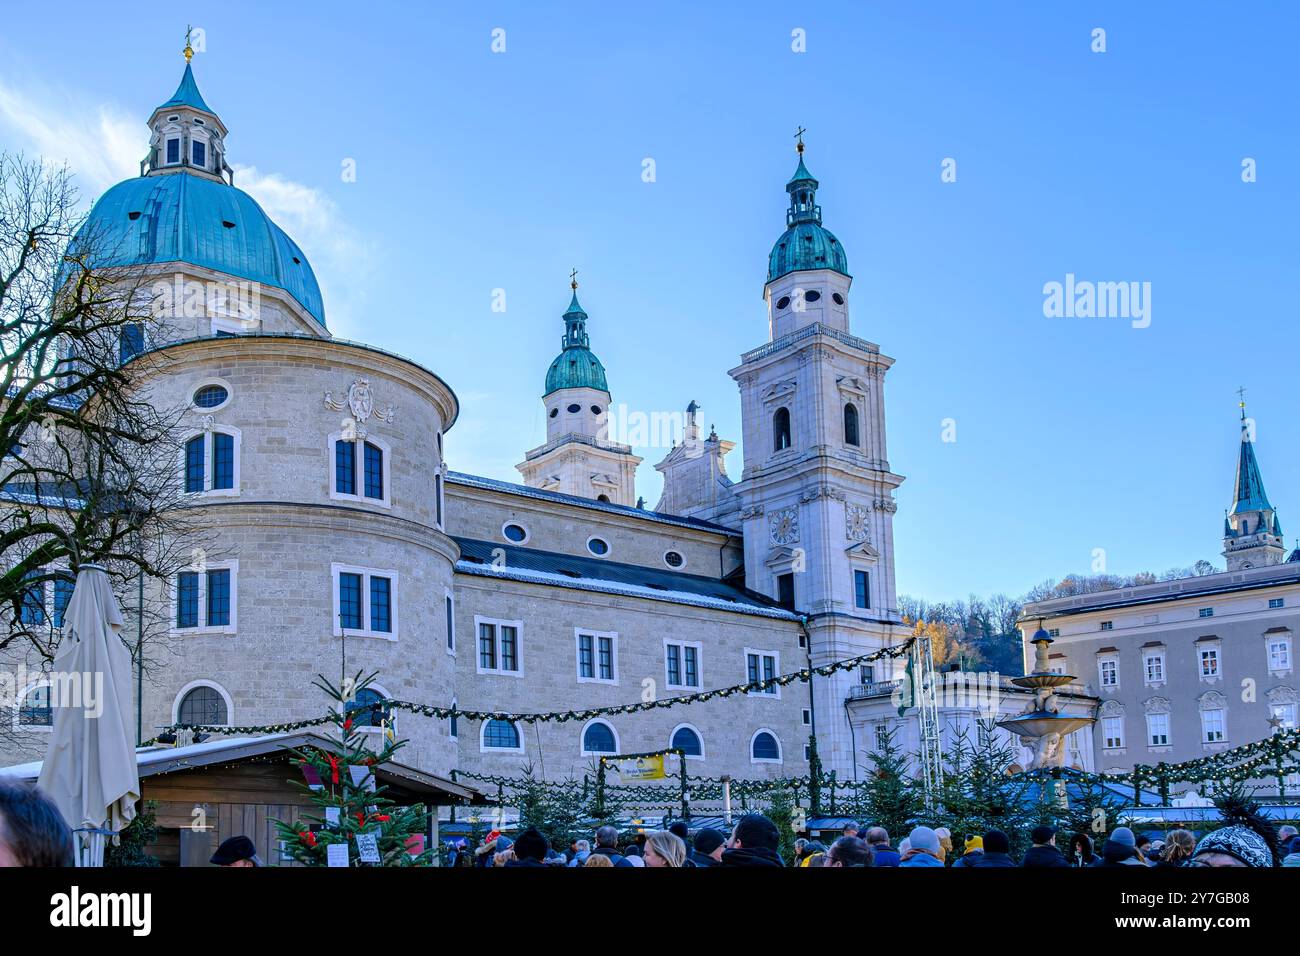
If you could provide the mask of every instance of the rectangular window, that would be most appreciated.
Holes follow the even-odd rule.
[[[1203,678],[1208,677],[1215,677],[1219,676],[1219,661],[1217,648],[1202,648],[1200,652],[1200,673]]]
[[[1149,746],[1167,746],[1169,742],[1169,714],[1148,714],[1146,718],[1148,730]]]
[[[1145,657],[1145,679],[1147,684],[1160,683],[1164,681],[1164,659],[1162,654],[1152,654]]]
[[[435,500],[436,522],[440,528],[443,524],[443,494],[442,479],[441,475],[435,475]]]
[[[753,684],[763,681],[767,681],[776,677],[776,656],[762,651],[750,651],[746,650],[748,683]],[[779,688],[774,684],[770,684],[760,689],[752,689],[749,693],[773,696],[779,696]]]
[[[348,630],[361,630],[363,626],[362,591],[363,576],[359,573],[341,572],[339,576],[339,621],[342,628]]]
[[[365,497],[379,499],[384,497],[383,453],[379,447],[369,442],[364,442],[364,491]]]
[[[1100,682],[1103,687],[1114,687],[1118,686],[1118,661],[1111,659],[1100,661],[1099,666]]]
[[[1119,716],[1111,716],[1103,719],[1103,728],[1104,748],[1109,749],[1119,749],[1124,747],[1123,732],[1123,718]]]
[[[232,435],[215,431],[212,435],[213,443],[213,489],[234,489],[234,439]]]
[[[1108,631],[1113,629],[1113,621],[1102,621],[1099,628],[1103,631]]]
[[[206,627],[228,626],[230,622],[230,569],[217,569],[207,571]]]
[[[1225,739],[1225,715],[1223,709],[1210,709],[1202,712],[1203,742],[1209,743],[1220,742]]]
[[[613,680],[613,642],[611,637],[600,636],[598,640],[598,663],[600,680]]]
[[[811,726],[811,710],[805,707],[802,711],[802,721],[805,726]]]
[[[1269,668],[1273,671],[1290,670],[1290,641],[1283,639],[1276,639],[1269,642]]]
[[[370,630],[383,633],[391,633],[392,629],[391,614],[391,581],[388,577],[372,576],[370,580]]]
[[[1208,618],[1213,616],[1214,612],[1214,608],[1201,608],[1199,611],[1199,618]]]
[[[187,441],[185,448],[185,492],[190,493],[200,493],[204,491],[205,439],[202,434]]]
[[[22,625],[37,626],[45,623],[46,619],[45,608],[45,601],[46,589],[44,581],[28,585],[22,592],[20,617]],[[29,576],[37,574],[42,572],[31,572]]]
[[[695,687],[699,687],[698,666],[698,649],[689,645],[684,647],[685,681],[686,686]]]
[[[475,618],[479,641],[478,672],[522,677],[520,655],[520,622]]]
[[[1050,637],[1055,638],[1060,637],[1060,632],[1059,628],[1051,628],[1048,632]]]
[[[778,591],[778,603],[780,607],[791,611],[795,610],[795,598],[794,577],[793,573],[788,573],[777,576]]]
[[[583,634],[578,636],[579,662],[579,673],[582,678],[589,679],[594,679],[594,640],[592,635]]]
[[[177,591],[177,609],[176,628],[194,628],[199,626],[199,576],[197,572],[182,572],[178,574]]]
[[[356,495],[356,447],[354,442],[340,440],[335,443],[335,489],[337,494]]]
[[[192,143],[192,160],[194,165],[201,167],[206,166],[206,143],[195,139]]]
[[[860,682],[865,685],[869,685],[874,683],[874,665],[860,665]]]
[[[670,644],[666,646],[667,660],[667,681],[670,686],[681,686],[680,646],[674,644]]]
[[[176,164],[180,162],[180,142],[179,138],[169,138],[166,142],[166,164]]]
[[[700,650],[699,645],[681,642],[665,643],[666,655],[667,681],[669,687],[678,689],[687,688],[698,688],[700,684]]]
[[[76,582],[68,578],[57,578],[54,583],[54,605],[53,626],[58,629],[63,627],[65,612]]]
[[[1268,607],[1271,609],[1275,609],[1284,607],[1284,598],[1273,598],[1268,600]]]
[[[122,364],[144,351],[144,329],[141,323],[125,323],[122,327],[119,340],[119,360]]]
[[[445,616],[446,638],[446,647],[449,652],[455,653],[454,609],[453,599],[449,594],[445,598]]]
[[[870,609],[870,579],[869,572],[864,570],[855,570],[854,574],[855,588],[855,603],[857,608],[864,609]]]
[[[1287,704],[1275,704],[1270,707],[1271,717],[1279,722],[1279,730],[1294,730],[1297,725],[1297,705],[1293,703]]]

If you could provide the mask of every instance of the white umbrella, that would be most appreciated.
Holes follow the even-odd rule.
[[[78,833],[78,865],[101,866],[105,833],[117,833],[135,817],[140,791],[137,764],[130,723],[132,711],[130,655],[119,636],[124,621],[104,568],[87,564],[79,568],[75,588],[65,611],[64,636],[54,662],[51,677],[51,703],[55,706],[52,736],[37,783],[60,809],[71,828]]]

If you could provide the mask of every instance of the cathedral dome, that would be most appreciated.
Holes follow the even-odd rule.
[[[315,320],[325,325],[323,303],[318,282],[303,252],[248,194],[229,184],[183,171],[163,175],[146,175],[116,184],[97,201],[74,244],[93,243],[97,266],[122,266],[182,262],[282,289],[295,299]]]
[[[842,244],[822,223],[821,207],[816,203],[816,193],[819,183],[808,170],[803,160],[803,145],[800,139],[798,167],[785,188],[790,197],[790,205],[787,214],[787,229],[776,242],[769,257],[769,282],[795,271],[828,269],[847,275],[847,258]]]
[[[566,331],[562,340],[563,350],[550,365],[547,372],[544,396],[562,389],[589,388],[605,392],[609,391],[604,367],[589,347],[589,340],[586,330],[587,315],[578,303],[575,284],[571,303],[564,316]]]

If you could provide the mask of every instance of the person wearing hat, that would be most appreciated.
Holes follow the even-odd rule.
[[[1135,866],[1142,867],[1148,865],[1136,849],[1136,838],[1130,827],[1117,827],[1103,845],[1100,861],[1093,865],[1099,868],[1111,868],[1121,866]]]
[[[909,868],[920,867],[943,868],[944,864],[940,857],[940,842],[935,830],[927,826],[917,826],[907,836],[908,851],[902,855],[900,867]]]
[[[971,836],[965,841],[963,855],[953,863],[953,867],[975,867],[983,857],[984,851],[983,840],[982,836]]]
[[[688,858],[698,867],[712,867],[720,864],[725,842],[725,836],[715,828],[704,828],[696,832],[692,849]]]
[[[222,842],[210,859],[210,864],[223,867],[258,867],[262,866],[254,844],[247,836],[240,835],[228,839]]]
[[[1034,828],[1031,834],[1032,847],[1026,852],[1021,867],[1030,868],[1069,868],[1069,864],[1056,845],[1056,829],[1049,825],[1041,825]]]
[[[1235,790],[1215,801],[1227,825],[1207,834],[1199,841],[1187,866],[1270,868],[1279,865],[1278,829],[1262,815],[1261,806],[1240,790]]]
[[[994,829],[986,832],[983,837],[984,852],[981,859],[973,865],[977,868],[1014,868],[1016,864],[1010,855],[1010,843],[1008,835],[1003,831]]]
[[[547,840],[536,828],[530,827],[518,836],[513,844],[514,854],[513,859],[509,859],[503,864],[507,867],[544,867],[549,847]]]

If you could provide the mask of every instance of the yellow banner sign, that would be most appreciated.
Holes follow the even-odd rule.
[[[664,763],[664,756],[660,755],[638,758],[633,762],[623,761],[620,770],[621,777],[626,780],[656,780],[665,778]]]

